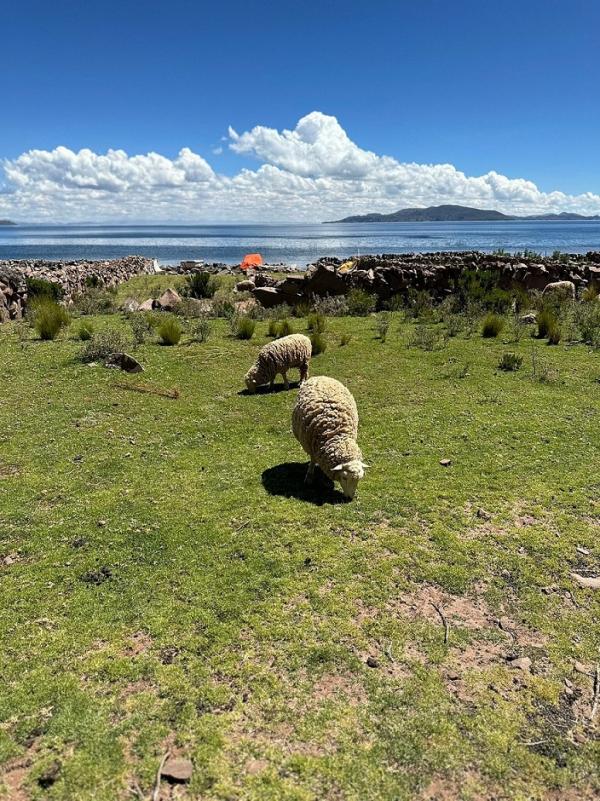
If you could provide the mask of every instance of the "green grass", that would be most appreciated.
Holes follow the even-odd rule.
[[[325,486],[311,491],[302,485],[306,458],[290,431],[290,417],[297,390],[241,395],[244,374],[267,338],[267,322],[259,322],[251,342],[233,338],[226,320],[215,321],[210,341],[165,348],[150,342],[134,351],[146,372],[133,377],[78,361],[81,344],[67,337],[51,342],[20,338],[14,325],[0,325],[0,759],[5,786],[0,798],[64,801],[116,801],[151,796],[158,764],[167,748],[194,761],[193,779],[176,797],[209,801],[322,801],[410,801],[421,798],[500,799],[592,798],[599,790],[600,744],[590,722],[593,680],[573,670],[573,659],[594,670],[600,641],[600,593],[575,587],[569,571],[599,574],[600,356],[586,346],[553,347],[531,338],[509,346],[525,360],[516,374],[496,369],[507,344],[499,339],[453,337],[438,350],[409,347],[412,327],[394,314],[386,342],[374,345],[372,319],[331,318],[328,322],[329,349],[312,361],[311,374],[331,374],[352,389],[361,417],[359,442],[370,468],[351,504]],[[509,656],[530,656],[532,673],[509,667]],[[558,379],[544,383],[532,377],[532,352],[537,374],[550,367]],[[97,332],[120,318],[93,317]],[[450,622],[447,642],[433,602]],[[179,389],[176,399],[140,391]],[[352,332],[350,344],[337,347],[341,334]]]

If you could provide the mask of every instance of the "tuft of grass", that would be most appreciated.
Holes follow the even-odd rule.
[[[166,346],[175,346],[180,342],[183,331],[181,324],[177,318],[169,315],[165,317],[165,319],[161,321],[156,330],[158,336],[162,344]]]
[[[197,299],[205,299],[212,298],[219,287],[219,279],[206,272],[196,272],[186,277],[186,284],[184,291],[187,296]]]
[[[274,319],[270,319],[268,325],[268,336],[275,338],[281,337],[280,330],[280,323]]]
[[[548,337],[551,328],[557,324],[557,318],[553,311],[545,307],[544,309],[540,310],[537,316],[537,336],[541,339]]]
[[[327,347],[327,341],[325,336],[321,333],[314,333],[310,336],[312,348],[312,355],[316,356],[325,352]]]
[[[26,288],[29,301],[36,300],[48,300],[56,302],[60,301],[64,295],[62,287],[59,283],[30,276],[26,278]]]
[[[250,340],[254,334],[256,326],[256,321],[248,316],[243,315],[235,318],[234,334],[237,339],[244,340]]]
[[[562,330],[560,325],[557,321],[553,321],[550,325],[547,332],[547,336],[548,344],[553,345],[557,345],[560,343],[562,335]]]
[[[284,318],[280,323],[278,336],[281,337],[290,335],[294,333],[294,329],[291,320],[288,318]]]
[[[65,308],[52,300],[44,298],[35,303],[33,309],[33,325],[41,340],[49,341],[54,340],[58,335],[60,331],[70,323],[70,317]]]
[[[377,335],[383,344],[386,340],[387,336],[390,327],[391,321],[391,315],[387,312],[382,312],[377,316],[375,324],[375,328]]]
[[[505,352],[502,356],[498,365],[498,368],[504,371],[517,371],[522,365],[523,361],[523,357],[513,352]]]
[[[91,339],[93,335],[94,331],[94,327],[90,321],[82,321],[78,327],[77,332],[77,338],[82,341],[87,341]]]
[[[498,314],[492,312],[487,314],[483,321],[482,328],[482,336],[485,338],[496,338],[502,330],[504,326],[504,319]]]
[[[352,335],[349,333],[345,333],[345,332],[341,334],[340,333],[339,343],[341,347],[348,345],[352,339]]]
[[[324,333],[326,329],[327,325],[327,320],[324,314],[317,312],[311,312],[307,317],[307,326],[308,330],[314,333]]]

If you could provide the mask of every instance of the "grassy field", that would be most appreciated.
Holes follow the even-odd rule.
[[[409,346],[412,326],[395,315],[385,344],[375,338],[372,318],[330,319],[327,351],[313,360],[311,373],[335,376],[353,391],[361,418],[359,442],[370,468],[352,503],[324,484],[308,491],[302,484],[307,459],[289,429],[296,390],[243,395],[243,376],[267,337],[263,321],[251,341],[233,340],[224,321],[216,321],[210,341],[165,348],[150,342],[135,351],[147,371],[135,377],[77,361],[82,345],[65,335],[53,343],[19,338],[13,324],[0,327],[0,798],[114,801],[151,797],[160,760],[166,751],[193,760],[190,784],[161,787],[161,798],[272,801],[390,801],[472,799],[593,799],[600,791],[598,719],[591,721],[600,638],[600,591],[578,587],[570,573],[600,574],[600,354],[581,345],[552,347],[526,336],[517,344],[460,335],[433,352]],[[506,349],[523,354],[523,367],[513,374],[496,370]],[[173,398],[131,390],[137,384],[180,392]],[[120,318],[95,318],[97,330]],[[342,332],[353,334],[349,345],[338,345]]]

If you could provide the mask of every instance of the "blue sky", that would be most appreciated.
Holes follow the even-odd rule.
[[[0,31],[3,65],[0,80],[0,157],[13,163],[29,150],[88,149],[97,154],[123,149],[130,156],[155,152],[173,161],[184,147],[206,160],[217,175],[235,178],[245,168],[255,172],[265,162],[281,169],[276,152],[258,152],[252,144],[232,151],[227,127],[247,133],[257,126],[278,131],[293,130],[300,119],[314,111],[333,117],[358,148],[406,164],[450,164],[468,176],[499,175],[533,182],[543,194],[557,190],[569,196],[600,192],[600,89],[600,4],[592,0],[531,0],[492,2],[422,0],[387,2],[232,2],[213,4],[175,0],[168,3],[33,1],[5,3]],[[4,211],[53,213],[33,204],[34,180],[40,192],[49,180],[60,186],[55,170],[68,170],[63,159],[50,176],[20,165],[5,180]],[[411,194],[401,180],[396,197],[392,185],[381,198],[369,191],[360,202],[351,203],[353,188],[347,188],[349,212],[372,200],[376,209],[405,205]],[[514,201],[500,191],[471,204],[500,206]],[[211,194],[195,195],[198,216],[208,220]],[[595,200],[568,206],[596,211]],[[219,194],[223,214],[233,213]],[[17,194],[28,181],[28,199]],[[275,206],[270,217],[286,217]],[[424,191],[415,191],[415,199],[430,197]],[[101,208],[97,197],[89,208]]]

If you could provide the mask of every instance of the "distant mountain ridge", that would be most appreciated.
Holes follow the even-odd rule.
[[[16,223],[10,220],[6,219],[0,219],[0,225],[16,225]]]
[[[436,222],[455,221],[493,221],[534,220],[563,221],[574,220],[600,220],[600,215],[588,216],[565,212],[552,214],[522,216],[505,214],[496,210],[482,209],[467,206],[447,204],[438,206],[405,208],[389,214],[372,213],[361,215],[355,215],[329,222],[343,223],[366,222],[421,222],[432,221]]]

